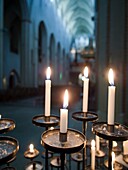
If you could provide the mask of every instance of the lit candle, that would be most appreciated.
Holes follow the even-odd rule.
[[[88,95],[89,83],[88,72],[88,68],[87,65],[84,69],[84,78],[83,82],[84,80],[83,87],[83,112],[87,112],[88,110]]]
[[[117,142],[115,141],[113,141],[113,147],[117,147]]]
[[[68,118],[68,109],[66,109],[68,105],[68,90],[65,90],[64,98],[63,109],[60,109],[60,133],[67,133]]]
[[[115,158],[115,154],[116,153],[112,152],[112,170],[114,170]]]
[[[114,125],[114,119],[115,105],[115,91],[114,80],[114,76],[113,71],[111,68],[109,71],[108,77],[110,85],[108,88],[108,125]]]
[[[94,170],[95,170],[95,140],[92,140],[91,143],[91,169]]]
[[[128,155],[128,140],[127,140],[123,142],[123,153],[124,155]]]
[[[34,146],[35,145],[31,144],[29,146],[30,153],[34,153]]]
[[[96,150],[99,151],[100,149],[100,140],[99,136],[96,135]]]
[[[1,114],[0,116],[0,120],[2,118]]]
[[[47,80],[45,80],[45,116],[50,116],[50,109],[51,105],[50,107],[51,99],[51,80],[50,79],[51,71],[50,67],[48,67],[46,72],[46,76]]]

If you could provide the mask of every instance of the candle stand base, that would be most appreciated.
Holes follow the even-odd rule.
[[[83,125],[82,130],[83,133],[86,137],[86,132],[87,128],[86,125],[87,127],[87,122],[94,122],[98,119],[98,115],[96,113],[88,111],[89,112],[85,112],[79,111],[81,112],[75,112],[72,114],[72,118],[78,121],[82,121]],[[87,154],[86,156],[87,153],[86,148],[86,144],[83,149],[83,169],[85,169],[85,167],[87,164]],[[86,143],[88,143],[88,141],[86,138]]]
[[[71,157],[73,161],[77,162],[77,170],[80,170],[80,165],[83,160],[83,154],[79,152],[76,153],[72,154],[71,153]]]
[[[100,150],[98,152],[97,150],[95,155],[97,158],[101,158],[105,157],[105,152],[104,152]]]
[[[108,123],[107,128],[108,132],[113,133],[114,131],[114,125],[109,125]]]
[[[32,123],[35,125],[41,127],[45,127],[45,130],[48,130],[48,128],[54,127],[59,125],[60,121],[60,118],[59,117],[55,115],[51,115],[48,117],[47,117],[44,115],[38,115],[34,117],[33,116]],[[45,169],[48,170],[49,169],[48,164],[48,151],[46,148],[45,154],[45,158],[44,156],[45,160]]]
[[[109,145],[107,146],[109,146],[108,155],[108,165],[109,169],[112,169],[112,142],[115,141],[123,141],[128,140],[128,128],[118,123],[115,123],[115,124],[111,126],[109,125],[105,122],[96,122],[98,123],[94,123],[93,126],[93,133],[94,131],[96,135],[109,141]]]
[[[60,142],[62,142],[63,143],[67,141],[67,133],[60,133],[59,138]]]
[[[35,158],[39,155],[39,151],[36,149],[34,149],[34,150],[31,154],[30,149],[28,149],[28,150],[24,152],[24,157],[31,160]]]
[[[51,151],[56,153],[60,153],[61,163],[61,170],[64,170],[65,162],[65,154],[69,154],[77,152],[81,150],[84,146],[85,136],[80,132],[73,129],[68,129],[67,132],[67,142],[62,143],[59,138],[60,134],[60,129],[56,129],[52,130],[49,130],[45,132],[41,135],[41,144],[47,149]]]
[[[57,168],[61,168],[61,160],[59,156],[54,156],[51,160],[50,164],[51,166],[52,167]]]
[[[103,164],[105,155],[106,155],[105,152],[104,152],[100,150],[98,152],[97,150],[95,154],[96,158],[96,166],[100,169],[102,169]]]
[[[25,170],[43,170],[43,166],[41,162],[37,161],[33,161],[29,163],[25,166]]]
[[[50,116],[45,116],[45,121],[48,122],[50,121]]]

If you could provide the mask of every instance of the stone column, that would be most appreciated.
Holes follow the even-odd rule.
[[[31,76],[34,76],[30,74],[31,72],[31,65],[30,50],[30,42],[29,44],[30,38],[30,21],[28,20],[22,20],[22,24],[21,39],[21,68],[20,66],[21,70],[21,85],[25,87],[30,87],[31,85]]]
[[[3,0],[0,0],[0,89],[2,89],[2,85],[3,79],[2,81],[3,77]]]
[[[97,72],[96,73],[97,77],[96,88],[96,102],[97,108],[96,108],[98,112],[99,120],[104,121],[106,120],[107,104],[107,85],[108,83],[106,74],[107,60],[107,55],[106,50],[107,48],[106,43],[108,40],[108,35],[109,33],[107,27],[108,21],[108,17],[107,13],[108,9],[107,2],[109,1],[104,1],[100,0],[102,1],[96,1],[98,2],[97,7],[98,12],[97,13],[97,21],[96,33],[97,31],[96,38],[96,46],[97,44],[96,51],[96,68]]]
[[[124,9],[125,13],[124,26],[124,36],[123,34],[124,40],[124,58],[123,77],[124,75],[123,79],[124,85],[122,91],[123,97],[122,101],[123,99],[123,106],[124,120],[124,124],[128,126],[128,79],[127,75],[128,71],[128,9],[127,11],[128,7],[128,1],[126,0],[125,1],[125,11]]]

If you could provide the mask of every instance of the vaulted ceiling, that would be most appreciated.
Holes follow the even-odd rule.
[[[94,15],[94,1],[96,0],[55,0],[57,10],[59,11],[64,23],[66,27],[69,32],[70,33],[71,33],[73,37],[78,35],[85,34],[89,35],[93,35],[94,29],[94,20],[93,22],[92,18]]]

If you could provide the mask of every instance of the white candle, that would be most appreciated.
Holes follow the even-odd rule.
[[[83,112],[87,112],[88,110],[88,97],[89,83],[88,72],[88,68],[87,65],[84,69],[84,78],[83,82],[84,80],[83,87]]]
[[[123,144],[123,153],[124,155],[128,155],[128,140],[126,141],[124,141]]]
[[[35,145],[31,144],[29,146],[30,153],[34,153],[34,146]]]
[[[48,67],[46,72],[46,76],[47,80],[45,80],[45,116],[50,116],[50,112],[51,102],[51,82],[50,77],[51,71],[50,67]]]
[[[100,140],[99,136],[96,135],[96,150],[99,151],[100,149]]]
[[[112,152],[112,170],[114,170],[115,158],[115,154],[116,153]]]
[[[66,109],[68,105],[68,92],[69,91],[65,90],[64,98],[63,109],[60,109],[60,133],[67,133],[68,119],[68,109]]]
[[[0,120],[2,118],[1,114],[0,116]]]
[[[108,87],[108,124],[110,125],[114,125],[114,119],[115,105],[115,91],[114,80],[114,76],[112,68],[111,70],[110,68],[108,76],[109,80],[109,82],[111,86]]]
[[[95,140],[92,140],[91,143],[91,169],[94,170],[95,170]]]
[[[115,141],[113,141],[113,147],[117,147],[117,142]]]

